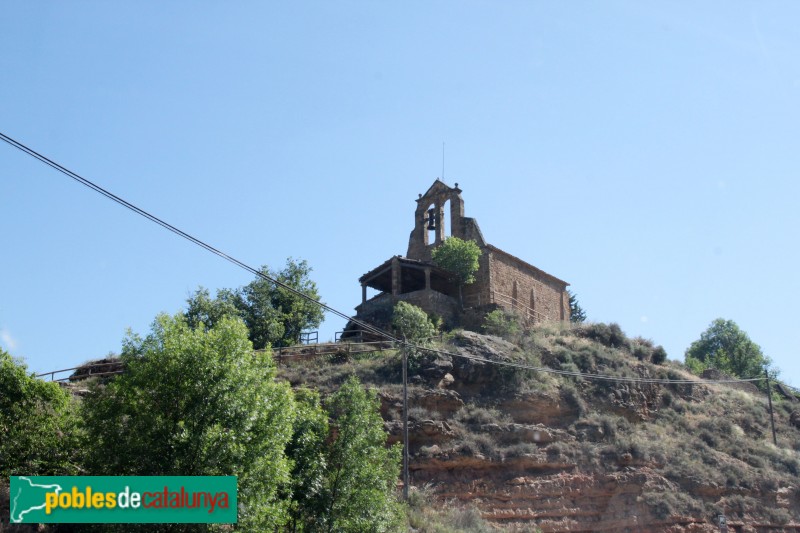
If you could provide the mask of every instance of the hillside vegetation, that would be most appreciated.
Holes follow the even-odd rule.
[[[724,516],[731,531],[800,531],[800,401],[786,389],[772,389],[777,443],[772,442],[768,397],[752,382],[706,383],[681,364],[667,359],[662,348],[643,338],[630,339],[614,324],[544,324],[523,331],[497,314],[486,321],[486,328],[500,336],[460,330],[439,334],[427,349],[409,353],[410,498],[402,518],[394,489],[402,431],[402,354],[394,348],[357,353],[343,343],[335,354],[279,358],[274,365],[268,351],[254,354],[242,321],[223,319],[213,328],[190,328],[184,317],[159,317],[150,336],[129,338],[120,364],[127,368],[121,376],[79,381],[64,389],[32,378],[6,354],[2,354],[3,388],[14,401],[4,408],[2,426],[15,433],[0,443],[3,473],[140,473],[185,472],[181,443],[215,441],[244,416],[225,421],[230,405],[260,417],[251,397],[261,393],[284,399],[268,424],[282,423],[277,434],[266,425],[256,442],[275,454],[242,460],[236,447],[204,446],[212,459],[185,464],[233,473],[272,464],[282,475],[259,478],[274,494],[268,511],[257,516],[283,530],[404,530],[439,533],[465,531],[719,531],[718,518]],[[140,461],[135,443],[148,438],[165,449],[151,466]],[[358,496],[334,499],[340,479],[371,479],[351,484],[354,491],[382,488]],[[415,309],[408,310],[404,334],[425,336],[434,331],[426,327],[415,333]],[[225,391],[220,405],[199,401],[212,388]],[[211,417],[191,417],[191,406],[217,410]],[[8,508],[7,484],[0,484],[0,510]],[[170,397],[181,409],[156,410]],[[705,375],[716,380],[730,379],[718,371],[707,369]],[[35,429],[21,424],[32,412],[38,421]],[[357,415],[350,423],[349,414],[371,413],[375,421]],[[244,530],[261,530],[254,517]],[[181,430],[173,434],[161,430],[173,426]],[[158,401],[142,411],[149,397]],[[223,451],[227,466],[219,470]],[[386,510],[375,516],[376,505]]]
[[[409,414],[412,494],[437,502],[444,523],[433,520],[430,509],[411,513],[411,528],[420,531],[486,530],[487,524],[512,530],[575,531],[719,531],[718,516],[724,515],[730,527],[740,531],[794,531],[800,520],[798,485],[800,478],[800,404],[794,396],[773,394],[777,446],[772,443],[767,397],[752,384],[654,383],[645,380],[700,380],[679,363],[665,360],[663,349],[644,339],[628,339],[616,325],[592,324],[584,325],[541,325],[525,333],[509,332],[506,339],[462,330],[443,335],[435,348],[458,356],[427,352],[410,360]],[[344,354],[283,364],[278,373],[294,386],[309,386],[328,394],[353,373],[380,392],[381,410],[391,443],[402,439],[401,355],[394,350],[348,357]],[[469,356],[561,371],[632,379],[623,381],[561,375],[469,360]]]

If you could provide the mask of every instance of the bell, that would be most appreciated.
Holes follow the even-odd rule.
[[[427,229],[430,230],[436,230],[436,212],[435,208],[432,208],[427,211],[428,217],[428,224]]]

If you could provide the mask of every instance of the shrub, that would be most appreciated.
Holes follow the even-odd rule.
[[[638,336],[630,341],[631,353],[636,358],[641,361],[650,361],[654,348],[652,340]]]
[[[450,521],[455,530],[463,532],[486,533],[493,531],[482,518],[480,512],[476,509],[472,507],[461,509],[455,509],[450,512]]]
[[[767,516],[770,523],[782,526],[792,521],[792,517],[790,513],[785,509],[781,508],[765,507],[764,511]]]
[[[579,416],[583,416],[587,412],[588,408],[576,387],[570,383],[564,382],[561,387],[561,395],[564,399],[564,400],[575,408]]]
[[[577,335],[592,339],[610,348],[621,348],[630,346],[630,342],[618,324],[614,323],[610,324],[598,323],[583,325],[575,330]]]
[[[712,448],[716,448],[718,445],[718,440],[711,432],[707,430],[702,430],[699,435],[700,440],[704,442],[707,445]]]
[[[413,487],[409,495],[407,512],[409,530],[421,533],[487,533],[493,531],[483,519],[477,509],[470,507],[455,507],[450,504],[439,502],[434,499],[433,492],[429,485],[417,489]]]
[[[642,500],[649,508],[652,514],[657,518],[664,520],[676,514],[681,515],[691,514],[698,515],[703,514],[704,510],[702,505],[690,496],[679,492],[668,492],[661,491],[657,492],[646,492],[642,494]]]
[[[409,420],[429,420],[435,417],[428,409],[420,406],[410,406],[408,410],[408,414]]]
[[[659,345],[653,349],[651,357],[651,362],[658,365],[662,364],[666,361],[667,357],[667,353],[663,346]]]
[[[545,448],[546,453],[550,456],[564,456],[568,457],[572,454],[572,449],[570,445],[564,442],[560,441],[554,441]]]
[[[471,433],[464,436],[456,446],[456,450],[463,454],[473,456],[480,454],[486,456],[491,456],[495,454],[497,447],[496,443],[493,438],[485,434],[473,434]]]
[[[663,494],[651,494],[647,502],[653,515],[662,520],[667,518],[673,514],[674,510],[671,504],[663,498]]]
[[[752,510],[760,508],[759,503],[751,497],[735,494],[725,498],[725,506],[728,510],[728,514],[736,516],[738,518],[742,518]]]
[[[538,454],[539,450],[538,446],[536,444],[529,442],[519,442],[510,446],[503,448],[502,453],[505,458],[512,458]]]
[[[635,343],[632,348],[632,355],[636,357],[639,361],[644,361],[649,359],[651,355],[651,350],[647,347],[641,344]]]
[[[493,335],[508,339],[520,333],[521,329],[517,315],[500,309],[496,309],[485,316],[482,328],[486,334]]]
[[[667,390],[663,390],[661,397],[662,405],[666,407],[668,407],[672,405],[674,400],[674,398],[672,394],[668,391]]]
[[[500,413],[497,409],[480,407],[471,404],[461,408],[456,414],[454,418],[458,421],[468,425],[479,425],[495,423],[500,424],[508,423],[511,419],[506,415]]]

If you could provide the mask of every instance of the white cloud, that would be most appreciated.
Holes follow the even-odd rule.
[[[11,335],[9,331],[5,329],[0,329],[0,342],[5,345],[7,350],[12,351],[16,349],[17,343],[15,339]]]

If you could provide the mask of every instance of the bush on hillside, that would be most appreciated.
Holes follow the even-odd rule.
[[[498,336],[507,340],[519,334],[521,330],[518,315],[500,309],[496,309],[485,316],[482,328],[486,334]]]
[[[658,365],[662,364],[666,361],[667,357],[667,351],[660,345],[655,347],[651,355],[651,362]]]
[[[630,342],[618,324],[614,323],[609,324],[601,323],[594,323],[590,324],[585,324],[575,329],[576,335],[591,339],[611,348],[630,348]]]

